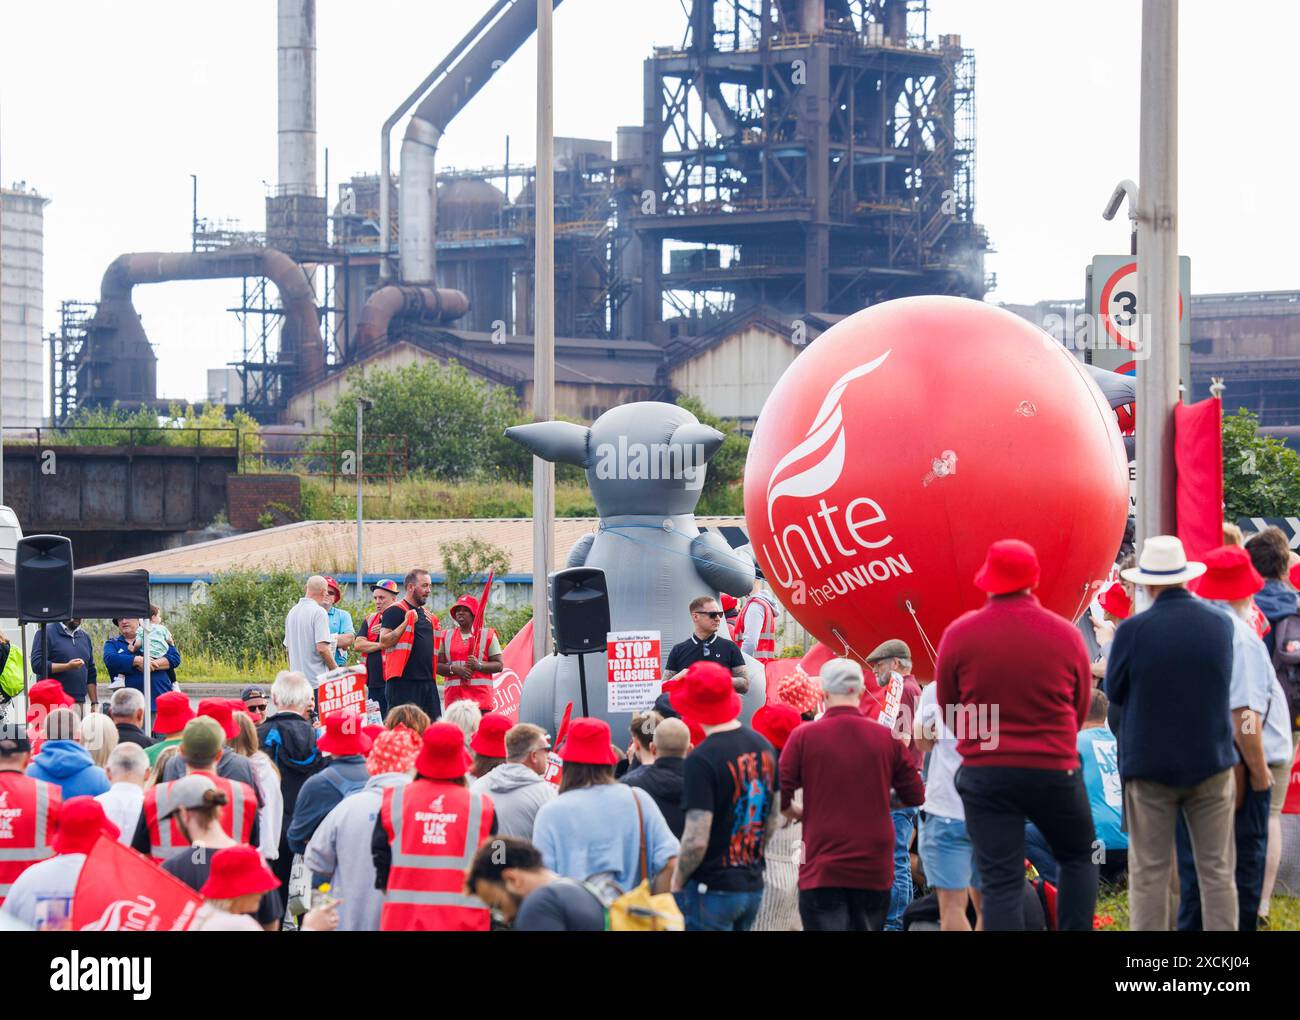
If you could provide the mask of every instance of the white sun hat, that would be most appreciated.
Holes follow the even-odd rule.
[[[1137,566],[1121,570],[1121,577],[1125,580],[1144,585],[1161,586],[1181,584],[1202,575],[1206,569],[1205,563],[1188,561],[1181,540],[1175,536],[1159,535],[1150,537],[1144,541]]]

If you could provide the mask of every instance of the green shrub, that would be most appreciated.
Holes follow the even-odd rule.
[[[173,630],[181,656],[201,650],[210,659],[235,664],[243,669],[286,661],[283,643],[286,614],[302,596],[303,577],[286,570],[279,570],[266,575],[252,571],[235,571],[216,575],[208,588],[206,603],[194,605],[176,623]]]

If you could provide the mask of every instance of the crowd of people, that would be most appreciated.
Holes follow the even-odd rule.
[[[87,852],[101,837],[127,845],[202,895],[212,908],[202,926],[241,930],[909,930],[1093,929],[1099,886],[1127,887],[1134,930],[1251,930],[1266,923],[1281,845],[1279,817],[1295,755],[1300,634],[1291,552],[1280,532],[1244,537],[1225,525],[1225,544],[1190,562],[1177,538],[1157,535],[1117,566],[1117,577],[1076,627],[1034,598],[1041,571],[1034,548],[1013,539],[994,543],[973,582],[988,599],[945,629],[928,680],[916,678],[908,643],[891,638],[861,657],[829,659],[814,678],[798,668],[769,689],[766,703],[745,723],[741,697],[749,682],[740,648],[723,629],[727,607],[708,595],[690,602],[694,633],[668,652],[660,695],[616,738],[604,720],[577,717],[557,735],[491,711],[490,682],[502,652],[471,598],[454,605],[447,632],[427,610],[429,574],[420,570],[374,585],[375,609],[360,631],[332,615],[338,585],[313,576],[285,624],[290,669],[232,699],[159,692],[147,733],[144,691],[122,684],[103,713],[81,713],[78,694],[54,676],[31,686],[28,721],[0,729],[0,792],[8,850],[0,864],[0,907],[12,923],[45,929],[66,924]],[[365,657],[371,689],[385,695],[382,726],[352,708],[317,719],[314,680],[333,669],[343,648]],[[754,650],[769,652],[773,611],[755,592],[741,618]],[[72,625],[59,633],[72,653],[81,633]],[[164,661],[174,644],[136,650]],[[133,621],[119,621],[122,642],[134,637]]]

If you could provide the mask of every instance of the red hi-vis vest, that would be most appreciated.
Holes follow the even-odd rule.
[[[741,605],[737,615],[737,620],[733,635],[734,642],[740,646],[744,638],[744,621],[750,605],[756,602],[763,607],[763,616],[754,657],[761,661],[770,661],[776,658],[775,635],[775,615],[770,604],[764,599],[758,599],[752,596]]]
[[[494,816],[492,799],[453,783],[418,778],[407,784],[384,789],[380,816],[391,847],[391,863],[384,905],[381,913],[380,930],[489,931],[490,913],[484,902],[464,892],[465,874],[477,849],[490,837]]]
[[[144,793],[143,812],[149,834],[150,856],[156,860],[165,860],[178,850],[190,846],[181,831],[177,814],[173,814],[160,826],[160,816],[170,810],[169,798],[171,789],[178,780],[156,784]],[[240,843],[249,843],[253,825],[257,817],[256,793],[247,783],[204,772],[226,796],[228,801],[221,813],[220,823],[223,830]]]
[[[57,820],[61,805],[61,791],[57,786],[29,777],[18,771],[0,771],[0,906],[8,895],[13,882],[30,866],[53,855],[52,840],[57,830]]]
[[[494,695],[495,677],[490,674],[475,671],[467,681],[448,676],[444,692],[444,704],[449,705],[459,700],[474,700],[483,711],[491,711],[495,704]],[[481,661],[486,657],[486,650],[496,635],[492,628],[482,628],[477,648],[472,648],[470,642],[472,637],[464,637],[457,626],[445,632],[442,644],[448,663],[464,663],[471,654]]]
[[[414,632],[419,614],[424,610],[411,607],[404,598],[392,604],[403,608],[406,612],[406,626],[395,644],[389,649],[382,652],[383,675],[385,681],[401,678],[404,672],[412,650],[414,639]],[[436,676],[436,662],[431,664],[431,675]],[[431,622],[436,632],[438,628],[437,618],[432,618]],[[435,634],[434,655],[436,661],[437,640]]]

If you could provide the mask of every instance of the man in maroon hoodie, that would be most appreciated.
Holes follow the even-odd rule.
[[[1063,930],[1091,930],[1097,891],[1097,865],[1093,862],[1094,830],[1075,740],[1090,705],[1092,685],[1089,657],[1079,632],[1070,622],[1043,608],[1032,593],[1041,573],[1034,548],[1020,540],[995,541],[974,581],[990,597],[983,608],[966,613],[947,628],[940,642],[936,668],[937,700],[963,761],[956,778],[981,880],[985,930],[1023,930],[1024,828],[1028,819],[1043,833],[1060,865],[1058,927]]]
[[[804,856],[799,875],[799,911],[805,930],[883,931],[893,888],[895,832],[890,813],[891,787],[902,804],[911,808],[925,800],[922,780],[904,745],[891,730],[864,716],[858,707],[864,691],[863,670],[857,662],[835,658],[821,667],[820,679],[828,709],[819,720],[794,728],[780,756],[781,810],[789,817],[803,819]],[[793,804],[793,794],[803,788],[803,810]]]

